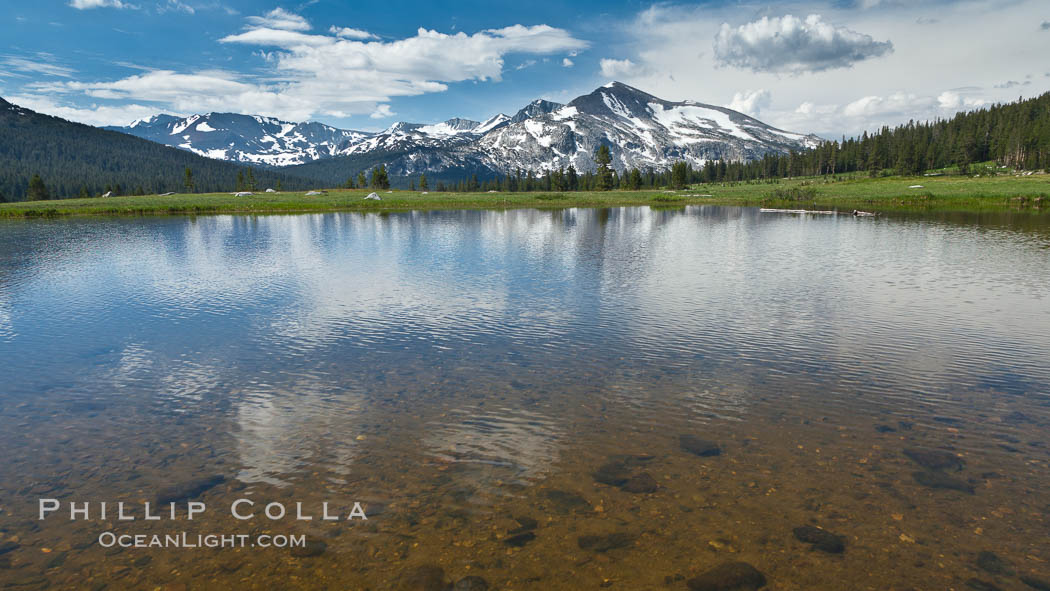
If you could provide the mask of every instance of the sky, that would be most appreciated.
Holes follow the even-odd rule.
[[[831,0],[751,3],[746,0],[709,0],[697,3],[503,1],[306,0],[295,2],[219,0],[0,0],[0,96],[20,106],[93,125],[125,125],[150,115],[231,112],[272,116],[291,121],[318,121],[342,128],[375,131],[399,121],[433,123],[457,116],[482,121],[499,112],[511,114],[537,97],[564,103],[615,79],[667,100],[690,100],[734,108],[782,129],[835,138],[915,120],[928,120],[991,104],[1040,95],[1050,89],[1050,2],[1043,0]]]

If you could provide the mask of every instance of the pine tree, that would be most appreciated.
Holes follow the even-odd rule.
[[[679,161],[672,164],[671,175],[671,187],[675,190],[679,190],[687,187],[689,168],[687,162]]]
[[[427,179],[425,173],[421,173],[419,180],[419,189],[422,191],[427,191],[428,189]]]
[[[254,176],[253,169],[249,168],[247,177],[246,181],[248,190],[253,192],[256,191],[256,181]]]
[[[633,168],[629,174],[627,184],[627,188],[631,190],[638,190],[641,188],[642,180],[641,173],[637,168]]]
[[[566,172],[566,186],[569,191],[575,191],[579,190],[579,178],[576,170],[574,166],[570,164]]]
[[[50,195],[48,189],[39,175],[40,174],[34,174],[28,184],[27,197],[29,201],[50,200]]]
[[[186,166],[184,176],[184,186],[188,193],[194,193],[194,183],[192,170]]]
[[[375,190],[384,190],[389,189],[389,181],[385,165],[381,164],[373,169],[371,183],[371,188]]]
[[[244,183],[245,181],[243,171],[238,170],[236,182],[236,192],[240,192],[244,191]]]
[[[610,166],[612,160],[609,148],[606,144],[602,144],[597,150],[595,154],[594,160],[597,165],[597,176],[595,189],[601,191],[606,191],[611,189],[613,184],[612,173]]]
[[[357,180],[357,186],[362,189],[365,189],[367,186],[366,174],[362,171],[358,173]]]
[[[352,176],[347,179],[347,180],[344,185],[346,189],[351,189],[351,190],[356,188],[355,186],[354,177]]]
[[[78,195],[79,198],[88,198],[91,196],[90,195],[86,186],[82,184],[80,187]]]

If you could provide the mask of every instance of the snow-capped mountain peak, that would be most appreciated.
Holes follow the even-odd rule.
[[[562,107],[562,104],[540,99],[536,99],[520,110],[510,119],[510,123],[518,123],[531,118],[552,112]]]
[[[338,129],[319,123],[294,123],[263,116],[213,112],[182,117],[162,114],[134,121],[130,126],[107,128],[187,150],[211,158],[274,166],[294,165],[335,156],[350,143],[371,135],[365,132]]]
[[[510,121],[511,117],[503,113],[499,113],[478,125],[473,131],[475,133],[484,134]]]

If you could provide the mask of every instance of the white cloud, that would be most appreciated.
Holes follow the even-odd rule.
[[[380,119],[392,117],[396,115],[396,113],[392,112],[391,108],[389,104],[381,104],[376,107],[376,110],[368,116],[372,119]]]
[[[642,75],[645,69],[629,59],[620,60],[604,58],[600,60],[600,72],[603,77],[613,79],[620,78],[624,78]]]
[[[447,34],[421,28],[412,37],[391,41],[346,38],[346,29],[330,29],[328,34],[311,33],[309,23],[300,16],[278,8],[261,17],[249,17],[247,30],[221,38],[222,43],[263,47],[260,53],[272,69],[268,76],[247,77],[230,71],[203,71],[187,73],[165,70],[152,71],[113,81],[81,82],[33,85],[38,93],[82,93],[97,99],[156,103],[162,108],[182,112],[230,111],[274,116],[289,120],[305,120],[320,114],[344,118],[351,115],[388,116],[390,106],[382,106],[393,98],[445,91],[451,82],[501,80],[507,54],[547,55],[586,48],[587,43],[560,29],[544,25],[529,26],[517,25],[473,33]]]
[[[279,7],[272,10],[263,16],[251,16],[247,18],[250,27],[257,28],[278,29],[292,31],[306,31],[311,29],[309,22],[302,16],[285,10]]]
[[[123,126],[136,119],[145,118],[157,113],[156,107],[138,104],[114,105],[102,105],[94,104],[88,107],[78,107],[60,103],[47,96],[27,94],[7,96],[9,102],[31,110],[78,122],[96,126],[118,125]]]
[[[137,9],[137,6],[118,0],[71,0],[68,5],[79,10],[109,7],[120,9]]]
[[[760,89],[761,90],[751,91],[736,92],[732,100],[729,104],[725,105],[727,108],[756,117],[760,114],[762,109],[770,105],[772,99],[771,94],[768,90]]]
[[[848,67],[857,62],[892,52],[893,43],[876,41],[871,36],[825,22],[820,14],[812,14],[802,20],[789,14],[777,19],[767,17],[733,28],[727,23],[723,23],[715,39],[714,46],[715,55],[721,65],[749,69],[755,72],[801,73]]]
[[[574,67],[574,63],[571,59],[567,58],[563,58],[562,62],[562,66],[568,68]]]
[[[377,36],[369,32],[363,30],[345,27],[341,27],[331,26],[329,32],[339,37],[350,39],[366,40],[367,39],[377,39]]]
[[[36,74],[55,76],[69,78],[76,71],[71,68],[55,64],[49,61],[50,55],[46,54],[38,54],[36,60],[25,57],[8,55],[9,56],[0,56],[0,65],[5,66],[13,70]]]
[[[899,92],[886,96],[865,96],[846,105],[843,109],[843,114],[849,117],[868,116],[886,114],[902,114],[918,112],[930,106],[933,102],[927,97],[921,97],[914,94]]]
[[[936,98],[940,108],[950,110],[969,108],[977,108],[987,104],[987,101],[977,98],[963,96],[959,92],[951,91],[945,91]]]
[[[195,8],[178,0],[167,0],[166,4],[158,7],[158,12],[162,13],[170,11],[181,11],[191,15],[196,13]]]

